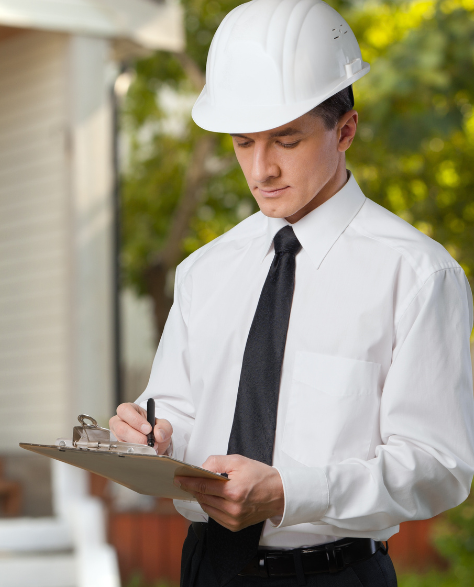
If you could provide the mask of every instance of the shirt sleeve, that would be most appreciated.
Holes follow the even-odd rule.
[[[352,531],[374,532],[395,526],[404,521],[430,518],[463,502],[469,494],[474,471],[474,403],[469,339],[473,320],[471,291],[462,268],[449,268],[434,272],[418,291],[398,322],[394,339],[392,363],[384,383],[380,407],[380,435],[383,443],[376,447],[374,458],[366,461],[356,458],[350,458],[336,464],[318,468],[294,468],[278,467],[285,491],[285,510],[278,528],[306,522],[331,525]]]
[[[155,398],[156,417],[169,420],[173,428],[172,441],[172,452],[170,456],[182,460],[193,428],[195,413],[191,391],[189,372],[188,330],[187,325],[190,303],[190,296],[181,276],[181,268],[177,267],[174,292],[174,302],[165,325],[153,364],[148,385],[135,403],[146,409],[147,399],[151,397]]]

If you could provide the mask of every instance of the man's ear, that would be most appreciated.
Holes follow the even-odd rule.
[[[351,145],[356,133],[358,122],[358,112],[352,109],[343,115],[340,119],[337,126],[338,138],[338,150],[341,152],[345,152]]]

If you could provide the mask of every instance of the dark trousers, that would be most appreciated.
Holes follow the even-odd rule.
[[[392,562],[388,554],[383,554],[380,550],[369,559],[356,563],[337,573],[325,573],[306,575],[306,587],[397,587],[397,578]],[[205,533],[199,540],[190,525],[189,532],[183,546],[181,569],[181,587],[219,587],[210,564],[209,558],[205,545]],[[297,577],[277,577],[265,578],[246,576],[237,576],[228,583],[225,587],[298,587]]]

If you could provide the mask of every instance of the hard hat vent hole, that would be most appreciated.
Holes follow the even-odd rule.
[[[348,31],[347,30],[343,31],[343,25],[342,23],[338,29],[335,29],[337,28],[332,29],[333,34],[334,32],[338,33],[337,36],[334,37],[334,40],[338,39],[341,35],[346,34],[347,34]]]

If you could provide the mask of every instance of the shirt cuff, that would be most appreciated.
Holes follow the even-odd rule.
[[[174,429],[173,432],[170,445],[165,453],[165,455],[178,460],[184,461],[184,455],[186,448],[187,444],[184,439],[182,434],[179,433],[179,430]]]
[[[283,516],[277,516],[270,519],[271,524],[275,527],[281,528],[304,523],[317,522],[323,517],[329,506],[329,494],[327,478],[324,469],[315,467],[275,467],[278,471],[282,480],[285,502]]]

